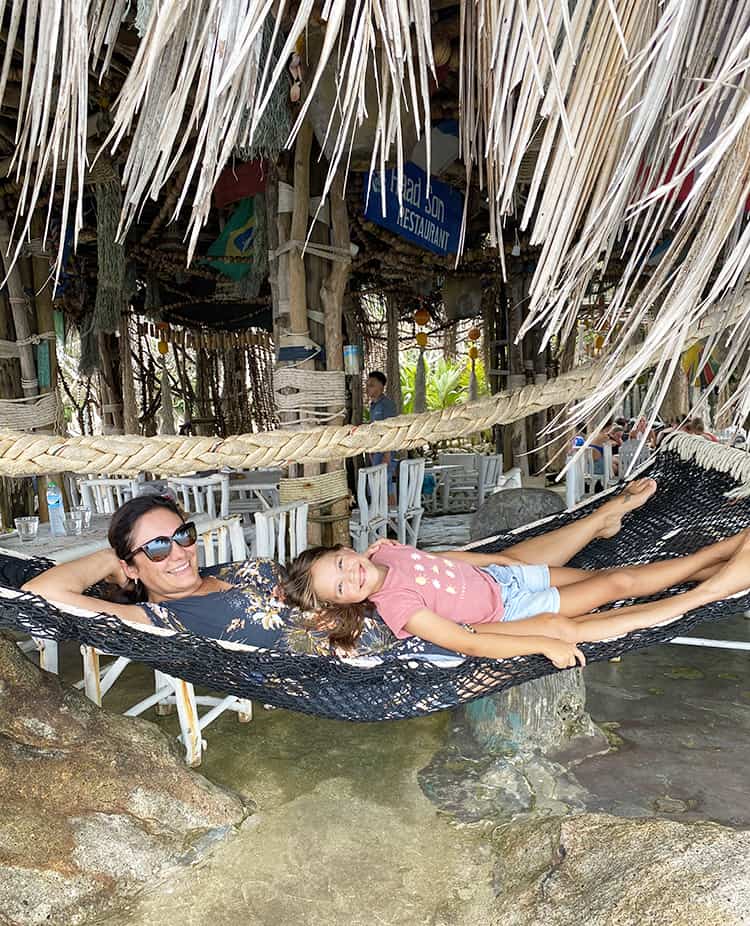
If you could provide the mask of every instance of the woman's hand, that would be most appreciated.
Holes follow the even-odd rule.
[[[582,667],[586,665],[586,657],[576,644],[560,640],[551,638],[545,643],[541,653],[559,669],[575,667],[578,662]]]
[[[111,570],[105,578],[105,581],[124,589],[131,581],[124,571],[122,563],[113,551],[111,551],[112,555],[112,566]]]
[[[380,538],[368,547],[364,555],[370,559],[375,552],[384,546],[399,546],[400,544],[394,540],[386,538]]]

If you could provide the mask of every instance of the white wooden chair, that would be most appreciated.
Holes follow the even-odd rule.
[[[571,462],[569,454],[568,464],[568,468],[565,475],[566,481],[566,508],[570,509],[576,506],[585,493],[584,466],[583,454]]]
[[[255,524],[255,534],[254,553],[256,557],[273,559],[282,564],[286,564],[307,548],[307,525],[309,506],[308,502],[294,502],[255,512],[254,516]]]
[[[438,464],[442,466],[460,466],[461,470],[449,470],[444,473],[446,506],[446,513],[466,512],[476,507],[479,481],[479,454],[463,452],[440,452],[438,456]]]
[[[481,507],[487,496],[493,493],[503,482],[503,454],[498,454],[480,455],[478,462],[477,508]]]
[[[386,537],[388,518],[388,466],[385,463],[370,467],[364,467],[359,470],[357,495],[358,509],[350,520],[350,531],[355,551],[364,552],[371,543],[378,539]]]
[[[252,701],[231,696],[197,696],[192,683],[170,676],[157,670],[155,675],[155,692],[124,712],[126,716],[137,716],[154,706],[159,713],[166,713],[176,706],[181,730],[179,737],[186,751],[186,762],[192,766],[199,766],[206,743],[202,736],[203,729],[226,710],[237,712],[240,722],[252,721]],[[197,522],[199,537],[199,562],[201,566],[211,566],[244,558],[246,547],[239,518],[227,519],[205,519]],[[103,668],[100,664],[101,651],[89,646],[82,646],[84,679],[77,684],[93,702],[101,706],[103,697],[112,687],[131,660],[125,657],[117,657]],[[199,714],[198,707],[209,707],[203,715]]]
[[[267,468],[233,473],[230,477],[228,511],[229,515],[239,515],[242,519],[244,533],[248,547],[255,548],[255,529],[254,514],[280,506],[279,485],[283,470],[276,468]]]
[[[398,506],[389,510],[389,525],[395,529],[399,543],[417,546],[420,527],[424,511],[422,503],[422,485],[424,480],[425,464],[424,458],[401,460],[399,467]]]
[[[77,507],[83,504],[81,497],[80,486],[80,478],[73,474],[67,473],[62,475],[71,506]]]
[[[82,504],[86,506],[95,514],[111,514],[124,503],[138,494],[138,480],[123,478],[92,478],[82,480],[79,484]]]
[[[638,467],[647,460],[650,454],[648,446],[644,445],[641,446],[639,441],[635,439],[628,439],[621,444],[618,456],[618,477],[622,482],[627,477],[628,471],[631,465]]]
[[[188,513],[205,513],[211,518],[221,517],[225,518],[229,517],[229,474],[218,473],[206,476],[192,476],[169,479],[167,485],[175,494],[184,511]]]

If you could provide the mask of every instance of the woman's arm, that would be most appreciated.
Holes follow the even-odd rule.
[[[115,584],[124,585],[127,579],[113,550],[106,549],[54,567],[39,575],[22,586],[22,590],[36,594],[54,603],[72,605],[77,607],[113,615],[128,621],[150,624],[147,614],[140,606],[114,603],[83,594],[85,589],[107,578],[111,579]]]
[[[577,663],[585,665],[585,657],[575,644],[553,638],[541,636],[526,636],[497,633],[477,634],[426,609],[416,611],[403,628],[409,633],[440,646],[467,655],[501,659],[527,655],[543,655],[559,668],[575,667]]]

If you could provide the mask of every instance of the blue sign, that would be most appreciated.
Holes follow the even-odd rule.
[[[373,172],[369,199],[365,187],[365,218],[428,250],[441,255],[453,254],[457,252],[463,209],[463,195],[456,189],[440,181],[432,179],[428,197],[427,190],[427,174],[415,164],[406,161],[403,172],[403,209],[400,210],[397,193],[398,187],[397,171],[391,168],[385,172],[385,215],[381,195],[381,176],[379,172]]]

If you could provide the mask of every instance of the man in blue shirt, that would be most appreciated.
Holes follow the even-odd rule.
[[[366,385],[366,390],[370,403],[370,420],[374,422],[397,416],[398,411],[394,401],[384,394],[387,381],[385,374],[378,370],[374,370],[369,373]],[[388,481],[389,505],[396,505],[395,476],[397,461],[394,452],[370,452],[370,465],[388,463]]]

